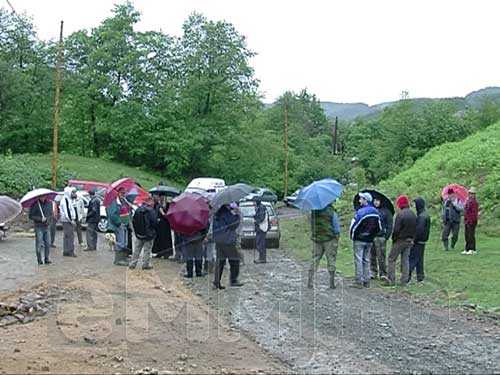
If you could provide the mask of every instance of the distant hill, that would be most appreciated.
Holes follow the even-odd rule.
[[[395,101],[391,102],[386,102],[370,106],[364,103],[347,103],[321,102],[321,105],[327,116],[331,118],[338,116],[339,120],[350,121],[360,117],[366,117],[375,116],[385,108],[398,103],[400,101]],[[458,110],[462,110],[469,106],[476,107],[481,103],[482,98],[487,97],[492,100],[500,102],[500,87],[488,87],[486,88],[472,92],[464,98],[459,97],[451,98],[438,98],[440,99],[422,98],[410,99],[410,100],[424,103],[429,100],[436,101],[450,102],[456,105]]]

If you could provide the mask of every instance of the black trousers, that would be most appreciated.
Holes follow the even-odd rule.
[[[217,243],[216,246],[217,256],[216,260],[217,266],[215,270],[214,285],[220,285],[220,281],[222,277],[223,270],[227,259],[230,265],[230,282],[233,283],[237,282],[239,274],[240,264],[240,260],[239,255],[236,248],[236,244],[232,245],[225,245]]]
[[[417,277],[417,281],[422,282],[424,279],[424,256],[425,244],[413,244],[410,251],[410,258],[409,260],[410,264],[409,279],[411,279],[412,272],[416,267]]]
[[[477,223],[473,223],[475,224],[465,224],[465,250],[471,250],[476,251],[476,241],[475,234]]]

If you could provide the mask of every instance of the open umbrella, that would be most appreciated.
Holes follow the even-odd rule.
[[[328,178],[314,182],[300,190],[295,201],[295,205],[302,210],[320,210],[326,207],[341,196],[344,186],[334,179]]]
[[[132,203],[139,204],[143,203],[145,199],[149,196],[149,193],[145,191],[138,185],[135,182],[132,178],[123,178],[113,182],[107,189],[104,199],[103,203],[105,207],[109,207],[109,206],[114,199],[116,199],[119,189],[125,188],[127,195],[132,192],[131,196],[136,195]]]
[[[452,189],[455,193],[457,197],[460,202],[466,202],[468,198],[468,189],[458,184],[452,184],[444,187],[441,192],[441,196],[444,201],[448,198],[448,190]]]
[[[384,194],[378,191],[369,189],[362,189],[364,190],[359,191],[363,193],[367,192],[371,194],[373,198],[374,199],[378,199],[381,203],[380,207],[383,207],[389,209],[394,216],[395,212],[395,209],[391,199]],[[353,204],[355,209],[357,210],[360,206],[359,201],[359,197],[358,193],[356,193],[353,198]]]
[[[19,215],[22,210],[21,204],[15,200],[9,197],[5,196],[0,196],[0,223],[4,223],[8,222],[12,220]]]
[[[210,203],[214,211],[215,212],[224,205],[228,204],[232,202],[237,202],[239,201],[250,193],[255,190],[255,187],[247,184],[241,183],[231,185],[214,196]]]
[[[179,195],[180,191],[174,187],[169,186],[165,185],[159,185],[149,190],[150,194],[163,195],[172,196],[174,197]]]
[[[180,234],[191,235],[199,231],[203,230],[208,227],[209,211],[209,207],[206,199],[200,195],[189,193],[184,193],[179,196],[174,198],[170,204],[169,208],[166,215],[172,229]]]
[[[54,200],[58,193],[52,190],[43,188],[38,188],[40,189],[35,189],[31,191],[24,195],[20,202],[23,207],[28,208],[32,206],[40,197],[45,196],[49,200]]]

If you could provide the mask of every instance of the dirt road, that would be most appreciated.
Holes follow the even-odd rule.
[[[55,296],[47,315],[27,324],[15,324],[0,328],[0,373],[133,373],[146,367],[184,373],[256,373],[260,371],[276,373],[500,373],[500,329],[494,322],[475,318],[453,309],[447,309],[378,288],[358,290],[350,287],[350,281],[339,277],[337,290],[327,290],[327,272],[319,270],[316,291],[306,289],[305,271],[308,265],[290,258],[285,250],[273,250],[266,265],[253,265],[252,250],[245,250],[247,263],[242,269],[242,279],[246,282],[243,288],[230,288],[219,292],[211,288],[211,277],[197,278],[191,282],[184,280],[182,264],[155,259],[153,272],[133,271],[111,265],[111,253],[103,246],[95,253],[78,252],[79,258],[62,258],[59,246],[55,252],[53,265],[36,267],[32,238],[11,238],[6,242],[0,242],[0,274],[6,275],[0,289],[0,301],[12,301],[31,290]],[[227,271],[224,280],[227,285]]]

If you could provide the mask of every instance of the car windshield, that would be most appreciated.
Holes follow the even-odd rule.
[[[241,212],[244,217],[251,217],[255,216],[256,211],[254,205],[240,205],[240,207],[239,207]],[[266,204],[265,206],[267,210],[269,216],[275,216],[274,210],[271,206]]]

